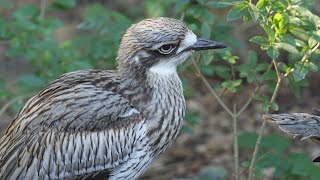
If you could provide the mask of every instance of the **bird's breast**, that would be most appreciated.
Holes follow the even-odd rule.
[[[169,78],[165,78],[163,77],[158,79],[154,82],[153,89],[152,99],[150,102],[148,109],[148,117],[146,118],[147,124],[147,136],[149,136],[150,141],[150,145],[154,150],[154,155],[155,157],[161,154],[172,142],[176,137],[180,129],[185,113],[185,100],[183,95],[183,91],[181,82],[178,76],[169,76]]]

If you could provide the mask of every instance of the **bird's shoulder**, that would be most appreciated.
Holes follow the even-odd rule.
[[[66,130],[70,129],[79,130],[87,130],[91,131],[100,130],[104,130],[107,128],[117,128],[128,125],[133,121],[137,121],[143,118],[141,114],[137,108],[129,102],[130,101],[119,92],[120,80],[115,71],[97,70],[82,70],[65,74],[60,77],[51,83],[43,90],[29,100],[21,110],[14,121],[11,126],[17,125],[21,130],[27,130],[31,131],[52,128],[56,128],[59,130]]]
[[[90,175],[97,173],[97,171],[107,170],[114,167],[125,160],[132,151],[132,144],[139,140],[140,136],[132,134],[135,130],[139,130],[143,135],[144,131],[142,120],[143,122],[144,117],[141,112],[130,103],[119,91],[120,81],[115,71],[89,70],[84,70],[65,74],[60,77],[51,83],[44,89],[28,101],[6,131],[5,135],[0,139],[0,179],[7,177],[15,177],[16,174],[24,175],[33,174],[36,166],[37,172],[45,176],[52,174],[53,176],[62,177],[73,177],[72,173],[78,172],[75,176]],[[53,168],[53,169],[43,172],[40,159]],[[57,167],[66,167],[64,172],[54,169]],[[65,160],[61,161],[54,161],[57,155]],[[77,159],[82,156],[86,151],[89,155],[81,158],[83,161]],[[87,169],[87,164],[91,163],[92,168]],[[68,161],[68,157],[72,157],[72,161]],[[64,148],[64,153],[59,152]],[[93,162],[91,157],[95,157]],[[117,148],[122,147],[121,151]]]

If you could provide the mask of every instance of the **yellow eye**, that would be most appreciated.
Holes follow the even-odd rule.
[[[170,54],[175,48],[175,46],[171,44],[166,44],[162,46],[161,46],[158,51],[162,54]]]

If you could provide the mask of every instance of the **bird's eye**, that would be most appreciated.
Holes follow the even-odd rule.
[[[162,46],[161,46],[158,51],[162,54],[170,54],[175,48],[175,46],[171,44],[166,44]]]

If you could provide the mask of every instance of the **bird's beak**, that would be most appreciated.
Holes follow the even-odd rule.
[[[215,49],[226,48],[227,46],[225,44],[218,42],[210,40],[199,38],[197,38],[197,42],[194,45],[190,46],[184,50],[192,50],[197,51],[211,49]]]

